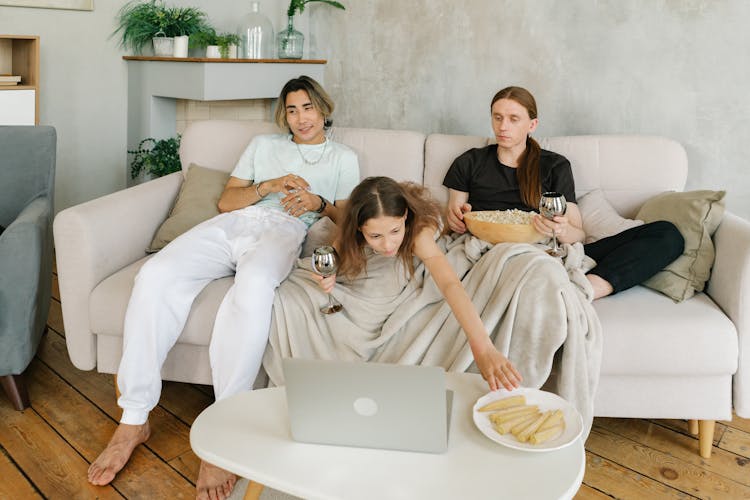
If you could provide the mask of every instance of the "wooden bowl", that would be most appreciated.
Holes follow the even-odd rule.
[[[464,221],[469,231],[478,238],[493,244],[506,242],[535,243],[543,240],[544,236],[537,231],[532,224],[504,224],[480,220],[476,218],[477,214],[496,212],[497,211],[480,211],[478,212],[469,212],[464,215]]]

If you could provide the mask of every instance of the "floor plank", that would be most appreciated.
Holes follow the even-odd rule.
[[[34,362],[28,371],[33,382],[31,396],[34,408],[41,417],[80,454],[90,463],[95,459],[107,444],[116,426],[113,420],[93,405],[41,362]],[[112,484],[129,498],[143,491],[151,491],[159,498],[158,494],[163,493],[169,496],[173,494],[192,494],[192,485],[146,447],[139,447],[124,472],[118,475]],[[127,478],[133,468],[140,470],[136,476],[140,484],[135,483]]]
[[[581,487],[575,496],[575,500],[611,500],[611,496],[601,492],[585,484],[582,484]]]
[[[61,306],[60,302],[56,300],[51,300],[48,315],[47,323],[48,327],[54,330],[60,334],[64,336],[64,327]]]
[[[666,419],[650,419],[649,421],[661,426],[668,428],[683,435],[697,439],[697,435],[694,435],[689,432],[688,424],[688,420]],[[713,439],[713,446],[716,446],[719,442],[726,428],[726,422],[720,421],[716,421]]]
[[[160,406],[172,413],[182,421],[188,425],[192,425],[195,419],[204,409],[214,402],[214,399],[198,389],[193,385],[175,382],[165,382],[162,387],[162,395],[160,401]]]
[[[73,366],[68,357],[65,342],[61,337],[53,332],[49,332],[42,341],[38,353],[38,357],[89,400],[103,411],[114,421],[119,421],[121,414],[121,410],[117,405],[114,387],[114,379],[112,375],[93,372],[86,372],[79,370]],[[189,450],[189,426],[158,405],[151,414],[149,419],[153,433],[147,445],[167,462]]]
[[[20,413],[0,399],[0,419],[3,423],[0,427],[0,444],[24,472],[45,498],[89,498],[112,499],[121,497],[111,486],[101,487],[93,486],[85,481],[70,480],[73,478],[85,478],[89,464],[31,408]]]
[[[59,284],[58,278],[56,272],[52,277],[52,281],[51,294],[52,298],[58,301],[59,303],[60,299]]]
[[[750,498],[750,487],[746,486],[699,466],[694,465],[616,434],[600,427],[594,427],[586,443],[586,448],[592,453],[617,463],[624,467],[686,493],[702,498],[727,499]]]
[[[638,419],[606,419],[606,426],[606,430],[631,440],[651,449],[670,455],[683,461],[728,478],[750,487],[750,466],[738,465],[736,454],[714,447],[710,459],[703,459],[698,452],[698,442],[695,437],[682,435],[656,423]],[[603,428],[599,425],[605,422],[596,422],[597,428]]]
[[[0,479],[0,499],[40,499],[42,498],[32,485],[15,465],[11,461],[6,452],[0,448]]]
[[[196,482],[201,459],[191,450],[169,461],[170,466],[181,473],[185,477],[194,484]]]
[[[741,430],[745,432],[750,433],[750,419],[744,419],[739,417],[733,413],[733,420],[726,425],[735,429]]]
[[[651,498],[670,499],[685,498],[684,493],[655,480],[619,465],[610,460],[587,451],[587,460],[584,481],[586,485],[601,491],[606,491],[607,494],[619,499],[632,499]]]
[[[743,459],[737,458],[736,460],[743,463],[744,467],[748,469],[745,474],[749,477],[748,481],[750,481],[750,465],[747,464],[750,462],[750,433],[740,430],[728,427],[722,438],[722,439],[718,446],[722,449],[740,455]]]

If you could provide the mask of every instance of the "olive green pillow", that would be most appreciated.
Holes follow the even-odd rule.
[[[149,247],[146,252],[155,252],[161,249],[178,236],[200,223],[219,214],[217,204],[229,177],[229,173],[191,164],[174,205],[168,217],[157,231]]]
[[[661,271],[642,284],[663,293],[677,302],[684,300],[703,290],[709,277],[715,256],[715,250],[711,237],[718,227],[723,217],[725,191],[700,190],[687,192],[667,192],[653,197],[642,206],[635,218],[648,222],[663,220],[671,222],[679,229],[685,241],[683,254]]]

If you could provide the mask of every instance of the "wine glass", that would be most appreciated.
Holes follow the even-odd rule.
[[[331,246],[322,246],[315,249],[311,257],[312,269],[318,274],[324,277],[327,277],[335,274],[338,268],[338,256],[335,249]],[[328,305],[321,307],[320,311],[325,314],[330,314],[338,312],[343,309],[343,305],[339,303],[329,292],[328,297]]]
[[[552,220],[555,216],[564,215],[566,211],[566,200],[563,194],[558,192],[546,192],[541,194],[539,209],[542,216],[550,220]],[[555,257],[561,257],[564,255],[564,251],[559,247],[556,237],[554,229],[552,231],[552,239],[553,247],[547,250],[547,253]]]

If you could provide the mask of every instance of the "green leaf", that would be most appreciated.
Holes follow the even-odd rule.
[[[199,9],[192,7],[167,7],[162,0],[156,0],[142,1],[132,0],[121,7],[116,16],[117,27],[110,37],[120,34],[120,47],[132,49],[134,53],[140,53],[143,47],[150,43],[152,38],[159,33],[169,37],[184,35],[189,35],[211,28],[205,13]]]
[[[130,165],[131,169],[131,177],[136,178],[141,172],[150,173],[157,177],[160,177],[181,170],[181,164],[179,156],[179,148],[181,136],[177,135],[176,137],[158,140],[151,138],[142,139],[135,150],[128,150],[128,153],[134,155]],[[148,143],[152,147],[146,147]]]
[[[319,2],[327,4],[340,9],[345,10],[344,5],[337,1],[333,0],[291,0],[287,13],[288,17],[293,17],[297,13],[303,13],[306,4],[312,2]]]

